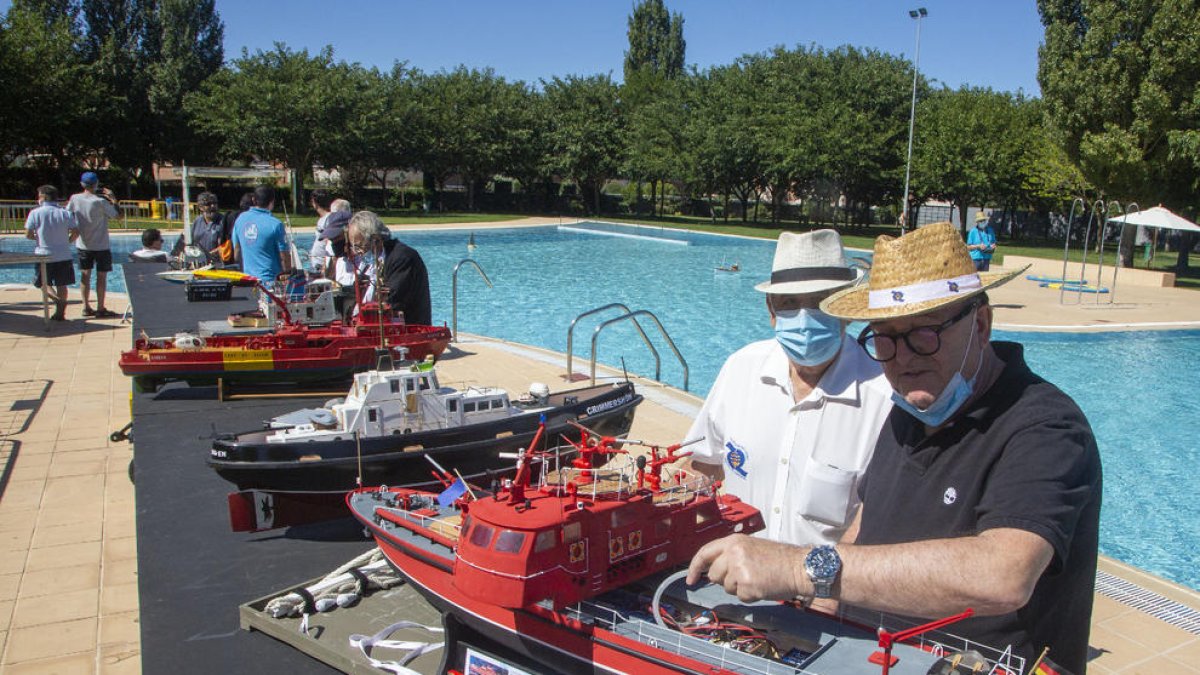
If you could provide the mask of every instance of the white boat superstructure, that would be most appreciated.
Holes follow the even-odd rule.
[[[273,419],[269,425],[278,429],[266,437],[268,443],[340,440],[356,435],[362,438],[387,436],[451,428],[482,423],[550,409],[546,402],[549,391],[545,384],[531,384],[529,397],[522,399],[520,406],[514,405],[505,390],[494,387],[469,387],[462,390],[440,386],[433,363],[426,362],[385,370],[375,370],[357,373],[346,399],[330,401],[324,408],[302,410]]]

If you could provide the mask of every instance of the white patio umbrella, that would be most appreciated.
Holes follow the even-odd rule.
[[[1200,232],[1200,226],[1179,216],[1162,206],[1156,206],[1151,208],[1121,216],[1109,218],[1107,222],[1114,222],[1142,226],[1193,232]]]

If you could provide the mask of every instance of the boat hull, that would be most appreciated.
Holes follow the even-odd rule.
[[[449,470],[456,469],[467,477],[510,468],[512,459],[500,459],[499,452],[515,452],[529,445],[538,429],[539,414],[531,413],[498,420],[448,429],[369,438],[287,443],[266,443],[265,432],[253,432],[215,440],[208,463],[221,477],[243,490],[287,492],[344,492],[357,488],[360,468],[364,485],[429,485],[431,465],[427,455]],[[558,407],[545,413],[549,438],[579,434],[567,421],[578,421],[602,435],[621,436],[628,432],[641,397],[629,382],[614,386],[604,385],[555,395],[577,395],[578,403]]]

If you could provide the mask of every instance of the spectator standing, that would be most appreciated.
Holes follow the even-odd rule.
[[[46,292],[56,305],[56,310],[51,319],[64,322],[69,286],[75,282],[74,270],[70,243],[79,235],[78,223],[75,215],[58,204],[58,189],[50,185],[44,185],[38,188],[37,200],[39,205],[30,212],[25,222],[26,237],[37,242],[35,249],[36,254],[50,256],[46,266],[46,279],[41,279],[41,265],[35,266],[35,286],[41,288],[44,283],[50,285]]]
[[[76,216],[80,235],[76,241],[79,257],[81,291],[84,305],[83,317],[113,318],[119,315],[106,308],[106,278],[112,267],[111,246],[109,232],[109,219],[118,216],[115,199],[111,191],[100,186],[99,178],[96,173],[89,171],[82,174],[80,180],[82,191],[71,196],[66,208]],[[91,281],[93,268],[96,270],[96,309],[91,308]]]
[[[310,268],[315,272],[323,274],[329,262],[328,248],[322,236],[330,210],[332,197],[326,190],[318,189],[310,192],[310,205],[318,215],[315,228],[315,237],[309,253]]]
[[[995,251],[997,239],[994,231],[989,223],[990,217],[981,209],[975,216],[975,225],[968,234],[966,244],[977,272],[984,272],[989,271],[991,261]]]
[[[381,271],[383,296],[394,311],[401,311],[407,323],[426,325],[431,323],[431,303],[427,269],[419,253],[395,238],[374,212],[360,211],[353,216],[349,222],[347,240],[353,252]],[[378,282],[379,274],[371,274],[370,284],[374,287]]]
[[[234,228],[234,244],[235,256],[243,272],[257,278],[265,284],[272,284],[281,273],[292,271],[292,262],[283,223],[271,215],[275,200],[274,187],[260,186],[254,190],[255,205],[239,216]]]

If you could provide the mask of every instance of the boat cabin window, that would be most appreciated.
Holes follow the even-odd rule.
[[[498,535],[494,549],[498,552],[505,553],[518,553],[524,544],[526,537],[526,533],[504,530]]]
[[[671,517],[666,517],[657,521],[655,525],[655,534],[656,538],[664,538],[669,534],[671,527]]]
[[[535,540],[534,552],[541,552],[554,547],[557,542],[557,530],[546,530],[538,533]]]
[[[405,379],[405,387],[406,391],[410,393],[415,392],[416,388],[416,384],[414,380],[410,379]]]
[[[493,533],[493,528],[483,524],[478,524],[471,532],[469,536],[469,540],[471,544],[485,549],[490,543]]]
[[[447,401],[447,410],[451,413],[457,412],[458,406],[458,399],[452,399]]]
[[[472,413],[476,411],[476,402],[464,402],[464,413]]]
[[[376,422],[378,418],[378,410],[373,407],[368,408],[368,418],[370,422]]]
[[[494,399],[491,403],[491,409],[499,409],[503,407],[503,401],[499,399]]]
[[[429,378],[426,376],[419,377],[420,387],[421,390],[426,390],[430,389],[430,385]]]
[[[617,509],[612,512],[611,523],[612,521],[612,528],[620,528],[633,522],[637,519],[633,511],[629,509]]]
[[[700,508],[696,510],[696,525],[699,526],[703,525],[715,519],[715,514],[704,508]]]
[[[391,393],[399,393],[400,385],[400,381],[394,379],[389,382],[390,386]]]
[[[578,540],[581,538],[581,524],[577,522],[565,524],[563,530],[563,541],[568,544]]]

